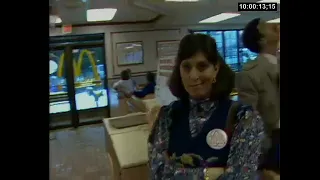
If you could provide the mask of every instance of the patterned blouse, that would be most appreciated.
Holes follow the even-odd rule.
[[[242,105],[237,113],[238,122],[235,127],[232,137],[230,150],[225,171],[217,180],[247,180],[255,179],[257,174],[256,171],[258,167],[258,162],[261,151],[261,143],[264,137],[264,131],[262,119],[260,117],[257,112],[252,111],[251,107]],[[185,179],[190,179],[186,177],[181,177],[181,167],[176,166],[176,161],[171,158],[167,157],[166,152],[168,148],[169,135],[168,128],[172,121],[170,114],[172,110],[172,102],[170,105],[163,107],[163,113],[158,117],[159,119],[155,125],[152,134],[151,143],[148,142],[150,166],[151,171],[150,176],[150,180],[162,180]],[[195,137],[202,128],[202,124],[210,118],[211,114],[215,111],[218,104],[217,102],[212,102],[208,100],[197,102],[190,99],[189,124],[190,130],[192,137]],[[183,175],[191,175],[191,179],[204,180],[204,168],[200,167],[198,168],[183,168]]]

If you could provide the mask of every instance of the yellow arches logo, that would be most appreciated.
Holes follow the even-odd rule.
[[[88,55],[87,56],[92,66],[92,70],[94,75],[94,81],[84,82],[80,84],[87,83],[96,83],[100,84],[101,82],[100,76],[97,70],[97,68],[96,63],[91,51],[85,49],[80,52],[79,58],[77,62],[76,61],[74,58],[73,63],[73,68],[75,77],[79,77],[81,75],[82,71],[81,67],[83,63],[84,55]],[[64,57],[64,52],[60,57],[60,59],[57,74],[58,77],[62,77],[63,75]],[[81,87],[83,86],[77,83],[76,82],[76,87],[81,86]]]

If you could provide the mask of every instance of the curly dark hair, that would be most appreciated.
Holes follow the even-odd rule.
[[[263,37],[263,35],[259,32],[258,27],[259,24],[261,19],[260,18],[256,18],[251,21],[246,25],[242,35],[242,39],[244,47],[248,48],[251,51],[255,53],[260,53],[262,49],[260,42]]]
[[[189,34],[184,37],[181,41],[179,47],[178,54],[176,60],[175,66],[168,82],[168,85],[173,95],[180,99],[184,99],[189,98],[189,94],[187,92],[184,87],[181,79],[180,68],[180,64],[185,60],[192,57],[199,52],[203,53],[208,61],[214,65],[219,63],[220,67],[219,71],[216,78],[216,83],[213,83],[211,98],[213,100],[218,100],[228,98],[234,87],[235,79],[235,73],[231,69],[224,61],[220,54],[218,52],[215,40],[211,37],[207,35],[201,34]]]
[[[120,75],[122,80],[126,80],[130,79],[130,75],[128,71],[127,70],[123,70],[123,72],[122,70]]]
[[[147,72],[146,77],[148,83],[155,83],[155,74],[151,72]]]

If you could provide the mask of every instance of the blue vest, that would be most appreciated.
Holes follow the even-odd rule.
[[[209,167],[225,167],[227,161],[230,148],[230,143],[231,137],[228,137],[228,141],[227,145],[223,148],[219,150],[212,149],[206,142],[206,137],[209,132],[214,129],[219,129],[226,130],[227,125],[227,121],[229,109],[232,104],[232,100],[226,100],[220,101],[218,105],[216,110],[212,113],[211,117],[204,123],[201,132],[199,132],[197,136],[193,137],[191,135],[188,116],[189,116],[189,103],[183,102],[183,104],[181,100],[175,102],[172,107],[172,123],[169,129],[170,134],[169,141],[168,153],[171,158],[174,154],[175,157],[180,157],[184,154],[191,154],[192,160],[193,158],[192,166],[189,166],[190,168],[195,167],[200,167],[204,166]],[[202,161],[209,159],[210,157],[211,161]],[[199,156],[204,160],[199,160]]]

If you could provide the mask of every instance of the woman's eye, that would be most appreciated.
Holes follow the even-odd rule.
[[[183,69],[184,69],[188,71],[192,68],[191,67],[190,64],[184,64],[182,65]]]
[[[198,70],[200,71],[204,71],[208,66],[208,64],[204,63],[199,63],[197,66]]]

